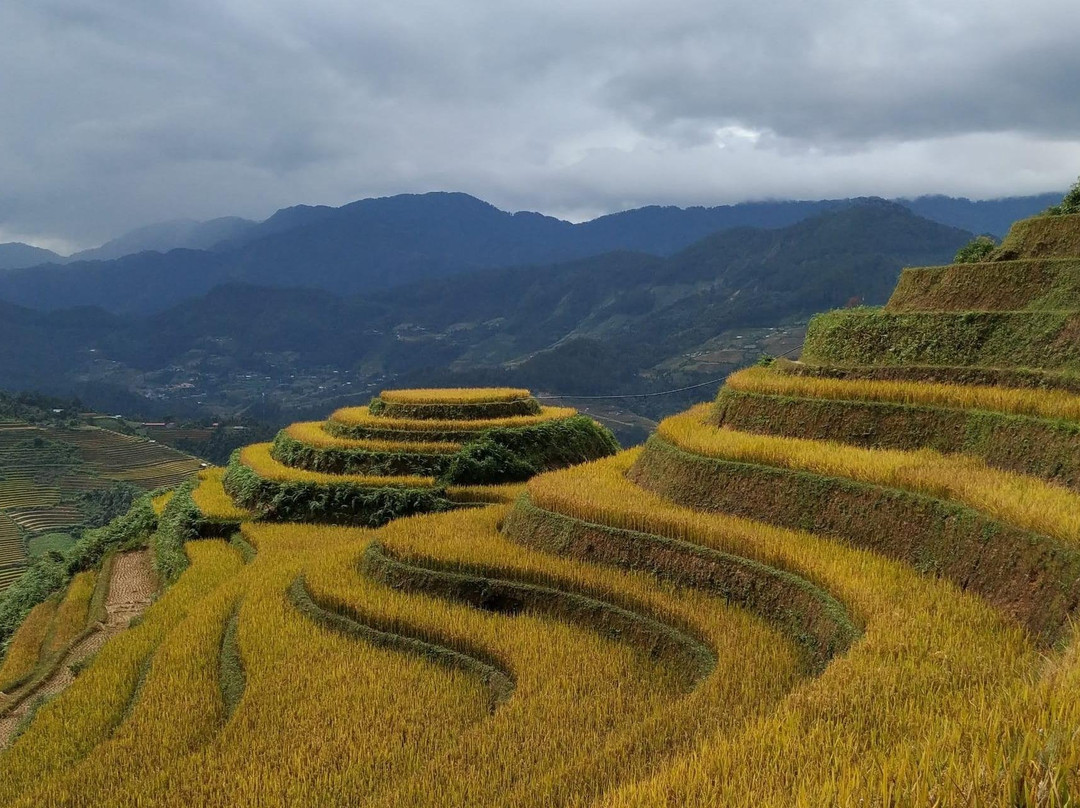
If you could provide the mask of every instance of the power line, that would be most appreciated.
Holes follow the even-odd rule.
[[[630,399],[654,397],[686,391],[721,383],[725,380],[726,376],[717,379],[685,387],[664,391],[632,394],[610,395],[539,395],[534,397],[538,399],[567,399],[584,400],[607,399]]]
[[[565,399],[584,400],[617,399],[634,399],[655,397],[692,390],[720,383],[726,380],[727,376],[689,386],[663,391],[632,394],[610,395],[538,395],[533,398],[545,400]],[[786,357],[802,348],[801,345],[778,356],[777,358]]]

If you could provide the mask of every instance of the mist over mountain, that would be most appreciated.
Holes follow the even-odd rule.
[[[38,266],[47,263],[60,263],[65,261],[64,257],[50,250],[45,249],[17,242],[0,243],[0,270],[15,269]]]
[[[206,221],[183,219],[153,224],[130,231],[98,247],[77,252],[68,257],[67,262],[78,261],[108,260],[147,251],[164,253],[174,249],[184,249],[207,250],[224,241],[242,238],[244,234],[257,227],[257,223],[240,217],[223,217]]]

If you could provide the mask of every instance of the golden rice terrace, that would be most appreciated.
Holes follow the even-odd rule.
[[[99,540],[104,567],[90,554],[25,609],[7,641],[0,718],[22,708],[22,720],[0,736],[0,804],[26,806],[358,805],[389,806],[1069,806],[1080,801],[1080,649],[1075,629],[1080,593],[1080,214],[1026,220],[983,262],[906,270],[886,307],[824,313],[811,323],[801,362],[780,361],[735,373],[713,401],[666,420],[643,447],[620,452],[607,430],[569,409],[544,407],[524,389],[387,391],[366,407],[341,409],[324,422],[293,424],[269,444],[251,445],[170,496],[143,502]],[[150,543],[162,589],[134,628],[115,633],[62,690],[46,694],[41,687],[99,610],[115,551]]]

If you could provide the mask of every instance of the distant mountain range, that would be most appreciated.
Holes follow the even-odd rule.
[[[66,258],[24,245],[0,244],[0,300],[42,310],[94,305],[119,314],[155,313],[205,294],[223,283],[241,283],[280,288],[299,286],[352,295],[492,268],[548,264],[586,258],[614,251],[634,251],[660,257],[669,256],[711,234],[741,227],[780,229],[820,214],[857,205],[861,200],[828,200],[812,202],[762,202],[709,208],[645,207],[575,224],[535,213],[507,213],[463,193],[434,193],[363,200],[340,207],[300,206],[282,209],[261,224],[238,218],[170,222],[139,229],[98,247]],[[903,206],[928,219],[972,232],[1003,233],[1009,223],[1053,204],[1059,194],[978,202],[939,196],[900,201]]]
[[[80,251],[68,257],[64,262],[109,260],[148,251],[163,253],[176,249],[209,250],[224,242],[241,239],[248,233],[258,227],[258,223],[238,217],[224,217],[205,221],[183,219],[154,224],[131,231],[96,248]]]
[[[82,394],[91,405],[104,400],[139,405],[133,391],[164,384],[160,379],[193,379],[222,405],[241,406],[271,390],[288,388],[293,377],[313,368],[350,373],[353,379],[442,379],[516,383],[540,389],[580,393],[641,389],[652,367],[693,350],[727,329],[794,323],[815,312],[859,299],[871,304],[885,301],[903,265],[946,262],[972,233],[921,218],[903,206],[875,199],[841,205],[781,229],[737,228],[714,233],[667,257],[620,250],[571,261],[460,272],[452,277],[428,278],[355,296],[320,290],[229,283],[165,309],[139,315],[110,313],[97,306],[44,311],[0,303],[0,387]],[[264,378],[262,392],[249,392],[248,377]],[[174,262],[189,251],[174,251],[162,258]],[[539,228],[563,226],[549,222],[531,222]]]
[[[47,263],[61,263],[67,260],[53,251],[17,242],[0,243],[0,270],[31,267]]]
[[[174,249],[209,250],[224,242],[242,238],[243,234],[258,226],[256,222],[236,217],[225,217],[206,221],[183,219],[157,223],[133,230],[94,248],[83,250],[65,257],[53,251],[15,242],[0,244],[0,269],[19,269],[49,264],[67,264],[82,261],[104,261],[148,251],[164,253]]]

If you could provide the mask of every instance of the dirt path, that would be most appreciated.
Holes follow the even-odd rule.
[[[46,679],[26,692],[17,694],[18,704],[11,712],[0,718],[0,750],[8,745],[12,735],[40,698],[51,698],[66,689],[75,679],[69,667],[90,657],[99,651],[109,639],[127,628],[132,620],[148,607],[157,588],[157,581],[149,551],[135,551],[117,556],[113,564],[106,606],[106,621],[96,625],[90,634],[70,649],[52,674]]]

